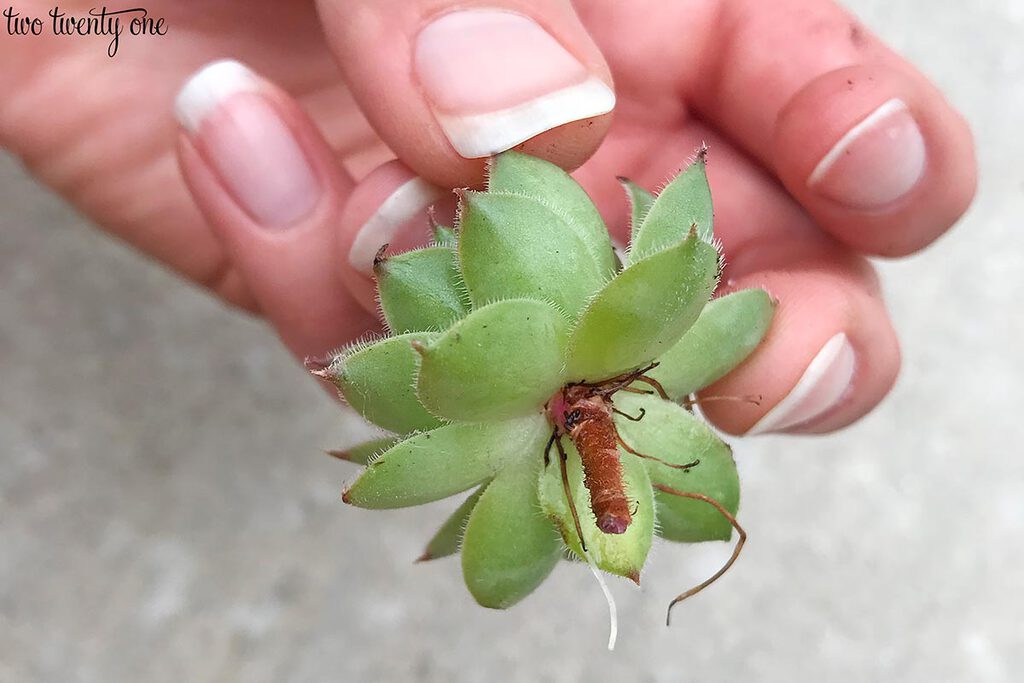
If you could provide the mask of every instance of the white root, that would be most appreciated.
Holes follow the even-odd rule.
[[[608,605],[610,624],[609,638],[607,647],[609,651],[613,651],[617,640],[617,608],[613,597],[601,572],[590,557],[589,553],[585,552],[587,563],[592,573],[596,579],[603,593]]]

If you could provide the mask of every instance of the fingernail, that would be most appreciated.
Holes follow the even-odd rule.
[[[925,170],[926,150],[922,133],[905,103],[898,99],[890,99],[850,129],[819,162],[808,179],[808,186],[822,195],[851,208],[864,209],[878,208],[897,200],[907,194],[917,183]]]
[[[837,405],[850,385],[855,369],[855,354],[845,333],[839,333],[828,340],[816,355],[792,390],[748,431],[747,436],[782,430],[809,422]]]
[[[225,60],[209,64],[190,78],[176,98],[175,111],[179,122],[192,138],[201,154],[238,204],[260,225],[273,229],[284,228],[308,216],[322,195],[321,185],[293,132],[267,98],[260,78],[238,61]]]
[[[526,16],[498,9],[468,9],[446,13],[426,26],[418,36],[415,49],[415,70],[425,94],[442,129],[457,152],[465,158],[481,158],[509,149],[545,131],[567,123],[609,113],[615,105],[615,94],[606,83],[589,72],[587,68],[538,24]]]
[[[349,253],[349,264],[358,272],[368,275],[372,275],[374,257],[382,245],[389,244],[392,252],[400,252],[419,245],[427,239],[427,224],[425,213],[428,208],[447,194],[444,190],[418,177],[410,177],[400,183],[359,228]],[[422,221],[414,220],[423,217]]]

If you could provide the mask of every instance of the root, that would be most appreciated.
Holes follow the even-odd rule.
[[[680,497],[703,501],[714,507],[724,517],[729,521],[738,534],[738,540],[732,554],[728,560],[715,574],[696,586],[679,595],[671,601],[668,607],[666,617],[666,626],[670,625],[671,611],[674,606],[698,593],[721,577],[736,561],[746,540],[746,533],[731,513],[727,510],[716,500],[703,494],[688,492],[683,492],[661,484],[655,484],[653,488],[668,494]]]
[[[728,401],[750,403],[759,407],[762,399],[762,395],[746,395],[744,396],[711,396],[700,398],[685,398],[680,403],[683,407],[689,409],[695,406],[699,406],[709,402]]]
[[[608,605],[610,624],[609,638],[607,647],[609,651],[613,651],[617,640],[617,610],[615,601],[600,571],[590,557],[589,553],[585,553],[585,558],[590,569],[597,581],[603,593]]]
[[[616,438],[620,446],[629,453],[637,457],[659,463],[663,465],[674,469],[687,470],[692,468],[700,464],[700,460],[696,459],[687,464],[679,464],[671,463],[659,458],[641,453],[635,450],[625,442],[616,429]]]
[[[612,412],[634,422],[638,422],[642,420],[646,414],[646,410],[644,408],[640,407],[640,413],[635,417],[628,414],[613,407],[612,408]]]
[[[548,447],[549,450],[551,441],[556,445],[560,458],[560,468],[563,487],[566,498],[573,520],[576,532],[583,552],[587,554],[587,547],[584,539],[578,514],[571,492],[567,470],[567,455],[562,444],[560,439],[555,431],[553,435]],[[544,456],[547,458],[547,451]]]
[[[656,380],[650,377],[645,374],[641,374],[635,378],[635,380],[652,386],[658,394],[663,400],[669,401],[670,399],[662,385]]]
[[[646,366],[637,370],[625,373],[597,382],[581,382],[576,385],[597,389],[593,395],[609,396],[620,390],[629,390],[627,386],[638,380],[642,381],[646,373],[657,367],[659,363],[653,362]],[[656,385],[660,388],[660,385],[654,380],[650,380]],[[637,390],[633,390],[634,393],[643,393]]]

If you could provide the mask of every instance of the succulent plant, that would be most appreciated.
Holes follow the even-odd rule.
[[[621,178],[632,206],[631,246],[620,264],[598,211],[582,188],[558,166],[512,151],[491,159],[486,192],[460,191],[455,229],[435,225],[432,246],[391,256],[382,248],[374,267],[387,337],[342,349],[319,374],[330,379],[353,409],[392,435],[335,454],[367,467],[342,497],[349,505],[376,509],[415,506],[474,490],[428,542],[421,561],[461,553],[463,576],[471,594],[484,607],[507,608],[531,594],[563,557],[582,559],[599,570],[638,581],[654,536],[685,543],[731,539],[740,487],[730,448],[691,409],[688,397],[726,374],[752,352],[768,329],[775,304],[762,290],[744,290],[711,300],[721,270],[721,256],[713,238],[712,208],[704,151],[656,196]]]

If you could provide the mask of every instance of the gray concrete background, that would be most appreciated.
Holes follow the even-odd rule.
[[[905,370],[894,393],[872,417],[838,435],[821,439],[765,438],[736,444],[746,486],[742,517],[752,537],[741,563],[714,589],[681,609],[671,630],[661,624],[666,599],[714,565],[728,547],[657,547],[640,590],[617,582],[622,632],[618,651],[605,653],[606,609],[587,571],[563,565],[532,598],[505,614],[476,608],[462,586],[457,560],[416,567],[411,562],[446,509],[367,513],[343,507],[337,493],[355,471],[317,454],[320,448],[353,440],[355,425],[319,394],[260,324],[233,313],[98,233],[4,158],[0,169],[0,681],[482,681],[682,681],[1012,681],[1024,677],[1024,432],[1022,428],[1024,229],[1024,5],[1018,0],[963,2],[859,0],[849,3],[862,18],[931,74],[974,123],[983,180],[977,203],[959,228],[922,256],[882,266],[893,315],[904,342]]]

